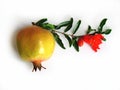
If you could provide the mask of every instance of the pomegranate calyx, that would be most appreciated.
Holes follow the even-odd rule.
[[[47,68],[43,67],[41,63],[39,62],[35,62],[37,61],[33,62],[32,61],[33,67],[32,73],[33,72],[35,71],[36,72],[38,68],[40,72],[42,68],[45,69]]]

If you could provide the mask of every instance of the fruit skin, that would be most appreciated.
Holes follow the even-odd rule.
[[[34,64],[34,68],[36,72],[37,67],[38,67],[40,71],[42,66],[41,63],[41,62],[50,58],[54,50],[55,45],[55,41],[53,36],[51,32],[47,30],[37,26],[33,25],[34,26],[29,26],[21,30],[20,31],[17,36],[17,45],[18,51],[20,55],[23,59],[24,60],[32,62]],[[35,68],[36,66],[36,70]]]

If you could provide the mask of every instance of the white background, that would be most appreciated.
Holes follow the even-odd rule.
[[[120,2],[119,0],[0,0],[0,57],[1,55],[0,64],[0,90],[120,90],[120,54],[119,56],[120,50]],[[96,28],[102,18],[108,18],[107,27],[112,28],[112,33],[106,37],[107,41],[100,45],[100,50],[96,53],[86,44],[80,48],[80,52],[76,52],[73,48],[69,48],[67,43],[66,45],[67,49],[65,50],[61,49],[57,44],[53,56],[47,61],[42,64],[48,69],[40,71],[35,72],[31,72],[32,68],[32,63],[22,61],[17,52],[15,45],[15,36],[18,29],[27,25],[30,25],[32,21],[36,21],[44,17],[48,18],[51,23],[58,23],[62,21],[67,20],[72,16],[76,22],[79,18],[83,21],[78,32],[79,34],[83,33],[87,29],[87,25],[89,24]]]

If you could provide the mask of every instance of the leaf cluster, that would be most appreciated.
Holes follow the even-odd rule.
[[[104,27],[106,23],[107,19],[108,18],[104,18],[100,23],[97,29],[92,29],[90,25],[88,25],[87,34],[95,34],[96,33],[103,34],[107,35],[111,33],[112,30],[110,29],[105,29],[104,31]]]
[[[55,25],[51,24],[47,22],[47,18],[44,18],[40,20],[36,22],[37,23],[32,22],[33,25],[39,26],[48,30],[54,30],[55,29]]]
[[[78,40],[81,36],[75,36],[75,35],[79,28],[81,23],[81,19],[80,21],[79,19],[75,25],[74,27],[73,24],[73,18],[70,18],[70,20],[62,22],[56,25],[52,24],[47,22],[47,18],[44,18],[40,20],[36,22],[37,23],[32,22],[33,25],[35,25],[39,26],[48,30],[50,30],[59,46],[64,49],[66,49],[61,38],[60,37],[58,33],[63,34],[61,35],[65,35],[64,36],[68,42],[69,43],[69,47],[73,46],[77,52],[78,50],[79,52],[79,47],[77,42]],[[104,27],[105,25],[107,20],[105,17],[100,23],[97,29],[93,29],[89,24],[88,27],[86,34],[97,34],[95,33],[103,34],[107,35],[111,33],[111,29],[105,29],[104,31]],[[63,32],[59,32],[59,30],[63,27],[64,27],[64,31]],[[67,34],[66,32],[70,31],[71,29],[72,31],[71,33],[73,34]],[[106,40],[105,37],[104,40]]]
[[[71,30],[72,27],[73,25],[73,18],[70,18],[70,20],[69,21],[65,21],[58,24],[58,25],[55,25],[55,28],[56,30],[61,29],[62,27],[65,27],[63,34],[67,41],[68,41],[69,44],[69,47],[73,46],[75,48],[76,51],[79,51],[79,47],[78,48],[77,39],[78,39],[78,37],[74,36],[74,34],[77,32],[77,30],[78,30],[81,23],[81,20],[78,20],[78,22],[75,24],[75,26],[73,27],[73,29],[72,29],[72,34],[70,35],[65,33],[68,32],[69,30]],[[66,49],[62,47],[63,46],[58,43],[63,49]],[[56,34],[58,34],[56,33]],[[61,40],[62,41],[62,40]],[[62,42],[63,43],[63,42]]]

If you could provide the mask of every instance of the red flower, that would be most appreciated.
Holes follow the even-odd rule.
[[[78,41],[78,45],[81,46],[82,46],[83,42],[83,41],[90,45],[92,49],[96,52],[97,52],[97,49],[100,49],[99,46],[102,42],[102,38],[103,39],[105,38],[101,35],[103,34],[98,34],[92,35],[89,34],[85,35],[79,38]],[[81,45],[81,43],[82,43],[82,44]]]
[[[83,46],[84,41],[83,43],[83,37],[80,37],[78,40],[78,46],[81,46],[79,47]]]

